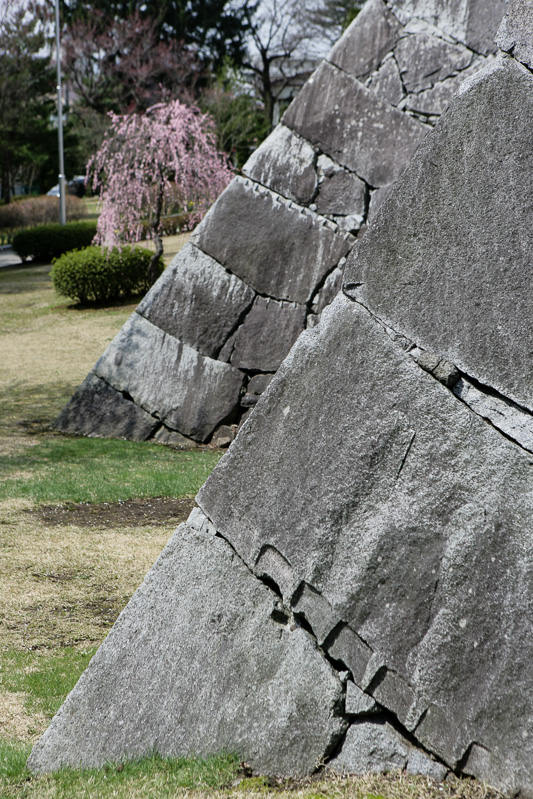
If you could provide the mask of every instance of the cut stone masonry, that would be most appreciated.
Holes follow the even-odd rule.
[[[533,75],[510,56],[493,63],[462,89],[392,191],[363,240],[348,255],[343,290],[322,312],[320,323],[301,334],[227,452],[198,494],[198,506],[164,551],[31,755],[29,766],[37,771],[130,758],[149,752],[180,755],[235,750],[256,770],[282,776],[304,776],[326,763],[333,769],[355,773],[401,769],[443,780],[448,771],[475,776],[510,796],[533,796],[533,479],[530,437],[532,411],[530,282],[533,247],[530,194]],[[246,393],[261,392],[263,376],[248,369]],[[514,0],[509,13],[529,13],[525,0]],[[139,315],[132,328],[151,330],[151,323]],[[258,189],[261,203],[272,200]]]
[[[302,90],[271,135],[252,155],[240,176],[233,181],[141,304],[128,324],[139,330],[135,317],[143,317],[175,342],[172,377],[158,365],[156,377],[141,378],[135,363],[159,362],[159,355],[149,350],[163,340],[159,334],[133,337],[123,330],[109,348],[114,357],[127,341],[138,349],[114,368],[107,352],[58,418],[55,426],[68,433],[176,441],[182,446],[228,439],[226,432],[245,419],[250,409],[249,378],[275,371],[302,330],[316,326],[323,311],[340,290],[342,263],[375,215],[422,140],[439,117],[464,78],[483,66],[495,50],[492,40],[504,10],[504,0],[412,0],[401,2],[370,0]],[[224,373],[225,396],[220,403],[213,396]],[[189,408],[167,410],[170,394]],[[233,366],[241,376],[221,371],[220,364]],[[202,385],[216,375],[214,385]]]

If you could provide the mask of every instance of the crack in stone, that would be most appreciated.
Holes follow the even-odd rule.
[[[250,188],[256,193],[265,195],[270,194],[273,202],[283,205],[305,216],[311,216],[314,222],[327,227],[332,231],[344,236],[345,240],[350,235],[334,222],[325,216],[311,210],[311,209],[297,203],[293,200],[286,198],[269,188],[248,177],[238,177],[234,179]]]
[[[474,413],[485,421],[507,439],[529,453],[533,454],[533,414],[528,410],[502,395],[490,386],[484,386],[473,378],[463,374],[452,390],[453,394]]]
[[[256,298],[254,295],[249,303],[241,312],[229,332],[220,345],[213,354],[213,359],[219,359],[220,354],[233,335],[236,334],[239,329],[244,323],[248,315],[251,310]],[[232,355],[235,345],[233,345],[231,353]],[[231,354],[227,362],[230,362]]]
[[[454,397],[506,439],[524,451],[533,454],[533,412],[503,395],[491,386],[485,385],[472,376],[461,370],[454,364],[446,359],[418,346],[405,336],[392,328],[364,304],[361,300],[349,295],[346,291],[359,289],[363,284],[353,283],[345,286],[342,291],[349,299],[364,308],[383,329],[392,341],[411,356],[417,365],[450,390]]]
[[[408,444],[397,473],[396,478],[397,479],[399,478],[402,471],[411,449],[415,439],[416,435],[416,430],[412,434],[412,435]]]
[[[329,271],[325,273],[323,277],[316,285],[309,299],[305,304],[307,307],[309,312],[312,312],[313,305],[317,302],[320,293],[324,287],[327,280],[338,268],[344,267],[346,260],[346,256],[342,256],[339,260]]]
[[[390,675],[414,696],[414,691],[400,674],[389,668],[367,642],[343,620],[338,620],[326,637],[317,634],[307,614],[298,610],[299,599],[307,586],[321,599],[329,605],[321,593],[304,581],[299,581],[287,605],[280,587],[274,578],[263,569],[260,574],[248,565],[233,545],[215,526],[201,508],[195,508],[191,513],[187,522],[193,529],[205,535],[217,537],[224,541],[238,559],[254,577],[269,589],[276,598],[271,618],[274,623],[291,629],[302,628],[311,636],[317,649],[338,677],[344,689],[341,697],[342,707],[337,712],[346,720],[347,728],[339,739],[333,742],[330,751],[324,753],[323,765],[329,763],[341,750],[349,727],[354,723],[361,723],[368,715],[368,711],[355,714],[346,711],[346,696],[348,679],[364,694],[375,701],[376,709],[371,714],[373,723],[389,723],[401,736],[406,743],[432,758],[447,769],[451,768],[431,747],[421,743],[413,733],[427,713],[427,707],[419,711],[411,730],[401,721],[393,710],[373,695]],[[353,674],[353,664],[349,665],[340,657],[336,657],[334,645],[343,631],[347,631],[368,650],[369,656],[364,671],[363,679]],[[289,561],[276,549],[267,544],[262,547],[255,564],[262,562],[262,554],[272,548],[290,566]],[[414,704],[419,704],[415,697]]]
[[[90,371],[95,377],[122,397],[125,401],[130,402],[137,407],[141,408],[144,412],[150,416],[156,421],[160,423],[159,427],[163,426],[163,422],[160,416],[155,413],[148,410],[141,404],[135,401],[131,395],[125,390],[119,389],[94,370],[94,369]]]

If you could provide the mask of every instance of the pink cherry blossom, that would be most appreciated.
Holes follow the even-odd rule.
[[[147,236],[154,238],[159,249],[163,216],[171,214],[184,214],[184,227],[190,229],[195,226],[218,195],[230,181],[232,174],[227,158],[216,149],[213,120],[196,107],[175,100],[168,103],[160,103],[149,108],[145,114],[110,115],[111,125],[99,150],[89,163],[87,174],[90,185],[100,196],[100,214],[95,242],[107,246],[115,246],[127,241],[138,241]]]

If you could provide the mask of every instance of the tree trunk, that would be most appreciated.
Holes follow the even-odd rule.
[[[160,186],[158,194],[154,218],[152,225],[152,234],[156,249],[155,253],[151,259],[148,271],[148,280],[151,286],[154,284],[158,276],[158,266],[163,254],[163,244],[158,232],[163,208],[163,177],[161,174],[160,179]]]
[[[148,270],[148,280],[150,285],[153,285],[159,276],[159,271],[158,266],[163,254],[163,244],[161,239],[157,232],[154,232],[153,239],[157,250],[151,258]]]
[[[7,156],[3,161],[2,166],[1,184],[2,192],[2,197],[6,205],[11,202],[11,188],[10,173]]]

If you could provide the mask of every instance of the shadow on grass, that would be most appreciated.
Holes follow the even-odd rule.
[[[137,497],[190,497],[195,495],[219,460],[220,452],[194,450],[183,452],[152,443],[90,438],[71,438],[58,436],[41,442],[29,448],[4,456],[0,465],[0,499],[25,498],[44,503],[69,502],[116,502]]]
[[[23,434],[38,435],[47,432],[52,433],[51,426],[62,409],[77,388],[77,382],[31,384],[24,381],[22,374],[19,384],[11,385],[8,390],[0,391],[0,406],[2,410],[2,415],[0,421],[0,430],[2,435],[19,435]]]
[[[39,291],[47,288],[51,288],[51,280],[50,278],[51,264],[36,264],[32,262],[25,262],[27,263],[6,267],[0,268],[0,294],[13,294],[25,292]]]
[[[129,295],[112,300],[98,301],[91,301],[74,303],[70,303],[65,306],[67,310],[74,311],[79,311],[98,310],[120,308],[133,304],[137,305],[142,300],[146,293],[147,292],[141,292],[133,295]]]

